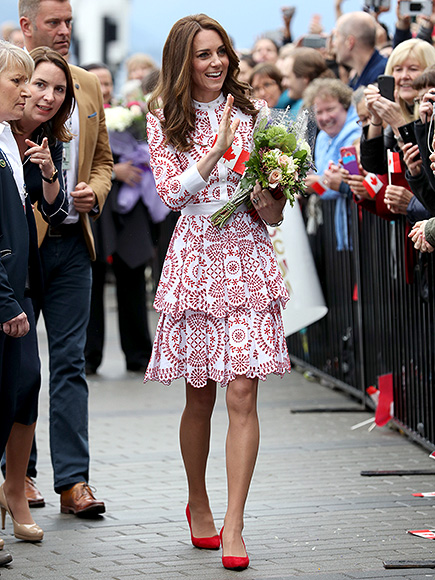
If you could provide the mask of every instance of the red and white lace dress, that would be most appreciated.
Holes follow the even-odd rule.
[[[194,387],[204,387],[209,378],[225,386],[239,374],[264,380],[269,373],[284,374],[290,367],[280,309],[289,299],[267,230],[261,220],[254,222],[247,211],[236,212],[221,230],[211,224],[210,215],[232,196],[241,177],[221,163],[217,163],[207,181],[203,180],[195,164],[210,150],[217,134],[226,99],[222,96],[210,103],[195,103],[196,114],[195,145],[188,153],[181,153],[165,143],[159,119],[148,113],[148,133],[151,162],[159,195],[172,210],[182,212],[174,231],[165,260],[153,307],[160,313],[151,359],[143,381],[158,381],[167,385],[182,376]],[[241,119],[234,144],[249,150],[251,146],[253,119],[235,108],[232,115]]]

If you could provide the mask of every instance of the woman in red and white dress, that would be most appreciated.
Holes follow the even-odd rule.
[[[212,225],[210,216],[230,199],[241,177],[220,159],[231,145],[250,150],[255,117],[263,102],[251,102],[248,97],[248,85],[237,80],[238,60],[227,34],[215,20],[201,14],[182,18],[173,26],[164,47],[161,76],[148,115],[148,132],[151,161],[159,195],[172,210],[181,212],[168,250],[154,304],[160,316],[152,354],[144,379],[168,384],[182,376],[186,382],[186,403],[180,426],[180,442],[189,488],[189,498],[186,512],[194,546],[216,550],[222,542],[224,567],[231,569],[247,568],[249,561],[242,537],[244,508],[258,452],[259,426],[256,407],[258,379],[264,380],[269,373],[283,375],[290,367],[280,310],[288,298],[265,224],[273,225],[281,220],[285,200],[275,200],[268,190],[256,185],[250,196],[261,219],[255,222],[243,206],[221,229]],[[225,388],[229,423],[226,445],[228,504],[221,535],[217,535],[206,489],[205,476],[210,440],[210,421],[215,402],[217,382]]]

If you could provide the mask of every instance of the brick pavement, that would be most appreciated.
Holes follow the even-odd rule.
[[[246,511],[245,538],[252,566],[240,576],[246,580],[287,580],[292,577],[307,580],[414,579],[435,578],[435,569],[384,570],[383,560],[435,560],[434,542],[406,534],[407,529],[435,528],[434,500],[412,497],[413,491],[435,491],[435,476],[361,477],[361,469],[435,469],[426,452],[390,428],[350,430],[351,426],[371,416],[344,395],[303,378],[296,370],[283,380],[272,378],[260,388],[261,448]],[[9,580],[69,579],[74,580],[135,580],[143,575],[152,580],[192,579],[199,580],[226,580],[236,574],[221,568],[220,552],[199,551],[191,546],[185,517],[186,485],[178,444],[178,426],[184,398],[182,381],[169,388],[156,384],[142,385],[140,376],[126,373],[118,344],[113,304],[110,300],[108,323],[110,338],[100,376],[90,382],[91,483],[97,488],[97,497],[106,500],[107,514],[96,521],[59,514],[59,498],[52,490],[51,466],[48,457],[47,422],[46,350],[44,332],[40,330],[44,378],[38,434],[40,458],[38,484],[48,503],[44,509],[34,509],[34,518],[46,530],[43,543],[32,545],[13,538],[10,518],[1,534],[15,559],[10,567],[1,569],[2,578]],[[225,505],[224,439],[227,422],[223,394],[220,390],[213,425],[213,435],[208,480],[211,502],[218,528],[222,522]],[[343,412],[294,413],[290,410],[321,407],[343,408]],[[352,404],[356,412],[344,412]]]

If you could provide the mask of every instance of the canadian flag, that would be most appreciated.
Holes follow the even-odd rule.
[[[393,384],[393,375],[391,373],[378,376],[379,397],[375,415],[375,424],[380,427],[387,424],[393,416],[394,409]]]
[[[421,537],[433,540],[435,539],[435,531],[427,529],[428,530],[408,530],[408,532],[407,533]]]
[[[219,161],[227,167],[232,170],[241,175],[243,175],[246,168],[245,162],[249,159],[250,155],[249,151],[245,150],[242,147],[232,144],[223,155]],[[216,135],[212,144],[213,147],[217,139],[217,135]]]
[[[388,170],[390,174],[393,173],[401,173],[402,171],[400,159],[400,156],[398,152],[395,152],[388,149],[387,152],[388,166]]]
[[[231,145],[222,157],[220,161],[226,166],[241,175],[243,174],[246,168],[244,163],[249,159],[250,153],[246,150],[241,147],[236,145]]]
[[[375,173],[368,173],[365,177],[363,181],[363,185],[371,197],[374,198],[384,186],[384,184]]]
[[[328,189],[326,185],[322,182],[324,181],[315,181],[311,186],[314,191],[319,195],[321,195]]]

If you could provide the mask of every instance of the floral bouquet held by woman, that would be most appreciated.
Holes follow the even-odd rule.
[[[245,204],[255,220],[260,219],[250,199],[250,194],[258,180],[262,188],[268,188],[276,200],[284,196],[293,205],[297,194],[305,194],[305,178],[308,172],[313,167],[311,148],[308,142],[308,111],[303,111],[296,121],[290,119],[289,110],[270,110],[263,107],[258,115],[254,129],[252,150],[249,159],[245,162],[246,169],[232,198],[219,210],[214,213],[211,218],[213,225],[221,228],[240,205]]]

